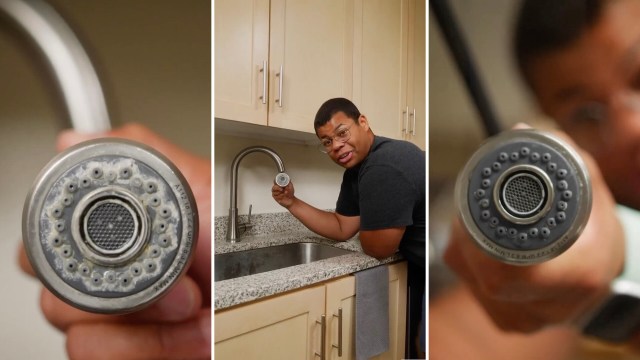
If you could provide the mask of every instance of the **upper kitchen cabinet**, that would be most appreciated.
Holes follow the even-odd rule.
[[[267,65],[269,53],[269,0],[216,0],[214,4],[215,8],[215,117],[242,121],[256,124],[267,125]]]
[[[375,133],[387,137],[412,141],[423,149],[425,148],[425,129],[426,125],[425,106],[425,0],[358,0],[355,5],[354,69],[353,80],[353,100],[367,116]]]
[[[353,40],[353,0],[271,0],[271,33],[270,54],[271,80],[270,85],[269,126],[309,132],[314,132],[313,120],[318,109],[323,102],[334,97],[351,97]]]
[[[405,139],[411,141],[424,150],[426,146],[426,56],[425,46],[426,42],[425,34],[426,2],[423,0],[412,0],[409,2],[410,10],[409,25],[410,29],[409,36],[408,70],[407,87],[407,103],[406,107],[409,111],[409,119],[411,122],[405,133]]]
[[[215,0],[215,117],[313,133],[313,119],[318,108],[326,100],[333,97],[352,97],[353,35],[354,0],[241,0]]]

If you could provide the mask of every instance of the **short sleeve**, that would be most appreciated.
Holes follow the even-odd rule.
[[[390,165],[377,165],[367,167],[360,177],[359,200],[361,212],[361,230],[375,230],[392,227],[413,225],[413,211],[419,195],[415,186],[402,171]]]
[[[336,205],[336,213],[345,216],[359,216],[360,212],[358,190],[358,171],[346,170],[344,173],[340,191]]]

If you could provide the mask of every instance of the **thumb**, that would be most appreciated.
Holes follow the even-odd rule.
[[[79,133],[71,129],[67,129],[60,132],[57,138],[56,148],[59,152],[67,148],[82,142],[98,138],[107,136],[109,133]]]

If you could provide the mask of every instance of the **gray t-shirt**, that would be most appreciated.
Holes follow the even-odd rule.
[[[425,240],[426,164],[424,151],[410,142],[375,136],[370,152],[363,162],[353,168],[345,170],[335,212],[344,216],[360,216],[360,230],[376,230],[402,226],[406,227],[399,249],[404,258],[418,266],[425,268]]]

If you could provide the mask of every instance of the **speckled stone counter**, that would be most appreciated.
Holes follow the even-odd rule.
[[[252,217],[253,229],[248,233],[241,237],[239,242],[232,244],[225,242],[226,226],[226,217],[215,217],[215,242],[214,253],[219,254],[292,243],[307,242],[321,243],[352,251],[354,253],[317,261],[307,264],[293,266],[267,272],[226,280],[214,282],[214,310],[223,309],[273,295],[296,289],[401,259],[401,255],[397,254],[380,261],[363,253],[359,240],[355,237],[345,242],[337,242],[319,236],[306,229],[297,220],[287,213],[256,215]]]

